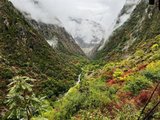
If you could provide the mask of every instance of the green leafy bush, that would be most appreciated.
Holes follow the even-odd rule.
[[[155,80],[159,80],[160,78],[160,61],[155,61],[157,62],[153,62],[151,63],[147,66],[145,71],[144,72],[145,76],[149,78],[154,81]]]
[[[65,91],[66,93],[68,89],[73,85],[74,81],[60,80],[56,80],[52,78],[49,78],[49,79],[42,82],[41,82],[40,86],[42,90],[41,89],[42,93],[42,94],[47,95],[47,97],[53,101],[55,101],[58,96],[65,93]]]
[[[151,46],[151,50],[153,51],[158,50],[159,46],[158,44],[155,44]]]
[[[138,117],[138,110],[134,107],[136,106],[130,105],[127,105],[123,106],[124,107],[120,110],[117,110],[115,120],[136,120]]]
[[[115,78],[120,78],[123,73],[124,72],[120,69],[116,69],[113,75]]]
[[[33,115],[33,114],[37,112],[43,108],[41,104],[42,100],[42,98],[40,98],[38,99],[33,92],[32,88],[33,86],[29,83],[33,82],[33,79],[26,77],[17,76],[13,78],[11,83],[8,85],[9,89],[8,88],[9,92],[7,95],[7,100],[6,102],[9,108],[9,110],[7,114],[6,113],[7,119],[25,119],[30,120],[30,119]]]
[[[77,84],[76,86],[72,88],[65,94],[63,98],[56,102],[55,102],[54,106],[55,110],[54,108],[54,113],[51,114],[53,115],[49,115],[49,113],[47,117],[46,115],[46,118],[52,118],[56,120],[63,120],[68,119],[75,113],[80,109],[81,104],[83,104],[85,100],[86,95],[85,97],[85,95],[80,93],[78,89],[79,89],[79,87]]]
[[[152,82],[144,76],[140,75],[136,75],[136,76],[129,77],[133,79],[129,80],[128,80],[125,86],[125,90],[132,92],[133,94],[137,94],[142,90],[148,88],[150,85],[151,87]]]
[[[160,51],[160,50],[156,51],[155,53],[151,55],[149,59],[152,61],[157,60],[159,60],[160,58],[160,53],[159,55]]]
[[[134,55],[135,57],[139,57],[138,58],[143,56],[144,55],[144,51],[142,50],[137,50]]]

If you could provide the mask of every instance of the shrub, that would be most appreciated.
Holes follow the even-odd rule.
[[[113,75],[113,77],[118,78],[119,78],[123,75],[123,71],[120,69],[116,69]]]
[[[153,62],[151,63],[147,66],[145,71],[144,72],[144,73],[146,77],[152,79],[150,80],[160,79],[160,61],[155,61],[157,62]]]
[[[160,35],[159,35],[155,37],[155,40],[159,46],[160,44]]]
[[[137,94],[142,90],[148,88],[150,85],[151,87],[152,82],[145,77],[146,76],[139,75],[137,76],[133,76],[131,80],[129,82],[128,80],[125,86],[125,89],[128,91],[132,92],[133,94]]]
[[[151,50],[153,51],[158,50],[159,46],[158,44],[155,44],[151,46]]]
[[[47,95],[48,98],[52,98],[53,102],[55,99],[53,99],[61,94],[64,94],[71,86],[74,82],[74,81],[69,80],[71,81],[63,80],[64,81],[60,80],[56,80],[52,78],[49,79],[44,81],[40,83],[40,86],[42,90],[42,94]]]
[[[82,103],[84,103],[85,99],[86,96],[82,94],[78,91],[79,87],[80,86],[76,86],[72,88],[64,95],[64,97],[63,98],[56,102],[55,101],[54,107],[55,109],[53,110],[55,110],[53,114],[50,117],[56,120],[63,120],[68,119],[75,113],[79,110]]]
[[[144,51],[142,50],[137,50],[134,55],[135,57],[139,57],[138,58],[143,56],[144,55]]]
[[[26,73],[26,71],[25,70],[21,70],[17,73],[20,75],[25,75]]]
[[[142,90],[138,96],[137,96],[135,100],[138,105],[142,105],[147,102],[149,98],[151,93],[150,92],[146,90]]]
[[[115,120],[136,120],[138,116],[138,113],[136,108],[134,107],[136,106],[130,105],[127,105],[123,106],[124,107],[120,110],[117,110]]]
[[[2,69],[4,70],[0,71],[0,77],[3,79],[11,79],[14,75],[14,73],[9,69]]]
[[[149,58],[151,61],[158,60],[160,59],[160,53],[159,55],[160,51],[159,49],[156,53],[155,53]]]
[[[7,114],[7,119],[26,119],[30,120],[34,113],[38,112],[38,110],[42,108],[41,103],[41,97],[40,99],[36,98],[34,92],[33,94],[32,88],[33,86],[29,83],[33,82],[33,79],[26,77],[17,76],[13,78],[11,83],[8,85],[9,89],[8,88],[9,92],[7,95],[7,100],[6,102],[9,108],[9,112]]]

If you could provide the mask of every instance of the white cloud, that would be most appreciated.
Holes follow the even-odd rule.
[[[68,17],[77,18],[88,19],[96,22],[102,26],[104,31],[108,33],[109,33],[109,29],[111,25],[114,21],[118,15],[118,14],[122,8],[126,0],[10,0],[20,11],[24,11],[25,12],[30,13],[32,18],[46,23],[51,23],[56,24],[55,17],[57,17],[62,23],[67,30],[74,36],[75,32],[77,26],[70,22],[69,21]],[[87,36],[88,40],[86,38],[85,42],[87,41],[89,42],[93,39],[90,39],[93,33],[91,28],[88,27],[88,25],[84,25],[84,28],[83,26],[79,27],[81,28],[81,34],[84,34],[84,36]],[[34,1],[38,1],[39,4],[34,4]],[[102,36],[104,35],[99,34],[100,38],[104,37]]]
[[[106,24],[106,26],[109,24],[111,24],[124,4],[124,2],[127,0],[36,0],[39,2],[39,6],[38,6],[34,4],[33,3],[34,0],[10,0],[16,7],[22,11],[24,11],[30,13],[32,17],[33,18],[37,20],[41,20],[45,22],[52,23],[53,23],[53,17],[57,17],[63,22],[70,16],[75,17],[89,19],[94,20],[104,25]]]

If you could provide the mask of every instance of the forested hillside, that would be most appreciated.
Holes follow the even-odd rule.
[[[35,80],[34,84],[35,88],[34,90],[37,94],[41,94],[45,96],[52,96],[56,98],[59,94],[66,92],[69,88],[69,87],[73,85],[77,78],[80,71],[76,65],[78,63],[77,59],[79,59],[78,56],[82,56],[82,54],[76,54],[76,56],[72,55],[63,54],[54,50],[47,42],[44,37],[37,32],[25,19],[21,13],[15,9],[11,3],[6,0],[1,0],[0,3],[0,60],[0,83],[1,81],[0,88],[0,112],[3,113],[7,110],[4,106],[5,106],[4,100],[8,91],[7,90],[7,84],[10,83],[10,79],[16,76],[27,76]]]
[[[147,42],[142,44],[134,54],[129,56],[126,59],[114,61],[110,61],[106,63],[98,61],[88,64],[82,68],[83,72],[80,84],[78,84],[70,89],[62,98],[53,104],[53,109],[49,108],[47,112],[43,112],[41,117],[36,117],[32,120],[37,120],[42,118],[46,118],[50,120],[62,120],[60,119],[69,120],[67,119],[76,120],[129,120],[134,120],[138,119],[142,120],[146,119],[147,120],[160,120],[160,87],[159,83],[160,75],[159,77],[160,67],[160,36],[158,35],[150,41],[150,39],[146,40]]]

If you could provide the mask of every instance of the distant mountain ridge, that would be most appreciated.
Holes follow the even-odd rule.
[[[49,23],[45,22],[42,22],[42,20],[37,18],[31,18],[33,17],[32,14],[22,10],[21,12],[25,17],[26,19],[29,23],[31,25],[38,31],[57,52],[61,52],[66,54],[79,55],[84,55],[83,51],[81,49],[76,43],[75,41],[70,34],[66,31],[64,27],[61,26],[63,26],[61,21],[56,17],[52,16],[47,16],[47,12],[46,14],[47,18],[54,21],[53,22],[54,24]],[[36,0],[32,1],[31,1],[34,6],[38,8],[36,9],[41,9],[41,4]],[[45,21],[44,17],[43,19],[42,17],[43,21]]]

